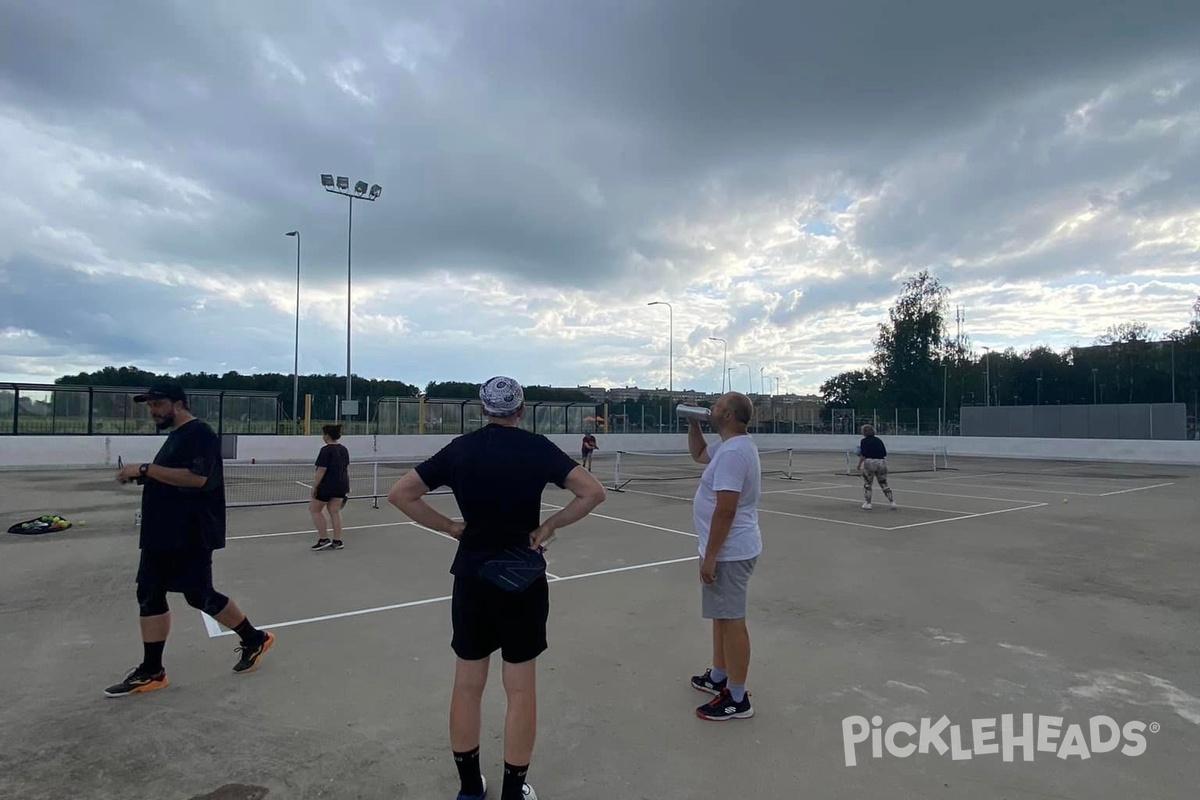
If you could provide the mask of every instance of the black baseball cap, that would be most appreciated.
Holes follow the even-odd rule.
[[[152,385],[146,393],[135,395],[133,399],[136,402],[141,403],[151,399],[168,399],[172,401],[177,401],[186,402],[187,398],[183,388],[180,384],[172,382],[160,382]]]

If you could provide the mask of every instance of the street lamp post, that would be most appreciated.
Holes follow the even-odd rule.
[[[659,305],[666,305],[669,310],[669,390],[670,402],[674,404],[673,387],[673,307],[669,302],[663,301],[653,301],[647,304],[648,306]],[[671,416],[672,422],[672,433],[676,428],[676,415],[672,412]]]
[[[293,406],[292,410],[293,434],[298,433],[298,347],[299,325],[300,295],[300,231],[292,231],[285,234],[296,239],[296,289],[294,367],[293,376]]]
[[[764,395],[768,394],[765,388],[764,375],[765,369],[765,365],[760,368],[760,390]]]
[[[727,373],[727,368],[726,364],[727,356],[727,344],[725,339],[714,337],[708,337],[710,340],[722,342],[723,346],[723,360],[722,383],[722,393],[725,393],[725,385]]]
[[[990,348],[986,347],[982,347],[985,351],[985,407],[990,406],[990,401],[991,397],[990,392]]]
[[[751,365],[747,364],[743,366],[747,367],[748,379],[748,395],[753,393],[752,376]]]
[[[359,181],[355,184],[353,194],[349,190],[349,179],[340,175],[335,180],[332,174],[321,174],[321,181],[326,191],[347,197],[349,202],[347,252],[347,356],[346,379],[346,396],[343,402],[343,408],[347,412],[341,416],[348,416],[352,395],[351,370],[351,346],[352,288],[351,275],[352,253],[352,221],[354,200],[367,200],[373,202],[381,195],[382,187],[378,184],[374,184],[369,187],[365,181]]]

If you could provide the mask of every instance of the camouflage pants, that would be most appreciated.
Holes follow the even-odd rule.
[[[887,468],[885,459],[864,459],[862,466],[862,472],[865,502],[870,503],[872,499],[872,492],[873,482],[877,481],[880,487],[889,501],[893,501],[893,494],[887,482]]]

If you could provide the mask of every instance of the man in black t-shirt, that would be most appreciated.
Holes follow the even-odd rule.
[[[524,411],[523,388],[512,378],[494,377],[481,386],[480,396],[489,425],[458,437],[398,481],[389,494],[389,501],[417,524],[450,535],[460,542],[450,570],[454,577],[452,600],[453,649],[457,657],[450,715],[451,746],[461,779],[461,797],[481,797],[485,787],[479,768],[480,710],[491,654],[499,648],[503,661],[503,679],[508,705],[504,742],[505,776],[500,800],[536,797],[525,783],[536,734],[536,658],[547,649],[548,585],[544,572],[525,588],[508,592],[485,579],[487,568],[507,550],[526,553],[532,570],[543,569],[545,564],[538,552],[560,529],[585,517],[606,498],[602,484],[549,439],[518,427]],[[464,521],[456,522],[433,509],[422,496],[443,485],[452,489]],[[541,494],[551,483],[576,495],[566,507],[542,522]]]
[[[122,697],[164,688],[168,683],[161,659],[170,627],[167,592],[183,592],[186,602],[233,630],[241,639],[240,658],[233,668],[237,674],[252,671],[275,640],[272,633],[256,629],[233,601],[215,590],[212,583],[212,552],[225,546],[226,527],[222,453],[218,436],[207,424],[190,413],[185,392],[177,383],[160,383],[133,400],[146,403],[158,430],[171,430],[152,463],[122,466],[116,477],[121,484],[133,482],[143,485],[139,542],[141,554],[136,580],[144,658],[121,682],[104,690],[108,697]]]

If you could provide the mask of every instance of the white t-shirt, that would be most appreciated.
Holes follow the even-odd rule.
[[[761,464],[756,442],[748,435],[739,435],[726,440],[708,444],[707,449],[710,459],[704,470],[694,498],[694,522],[701,558],[705,554],[718,491],[739,491],[738,504],[730,531],[717,555],[717,561],[743,560],[758,556],[762,550],[762,540],[757,508],[761,494]]]

